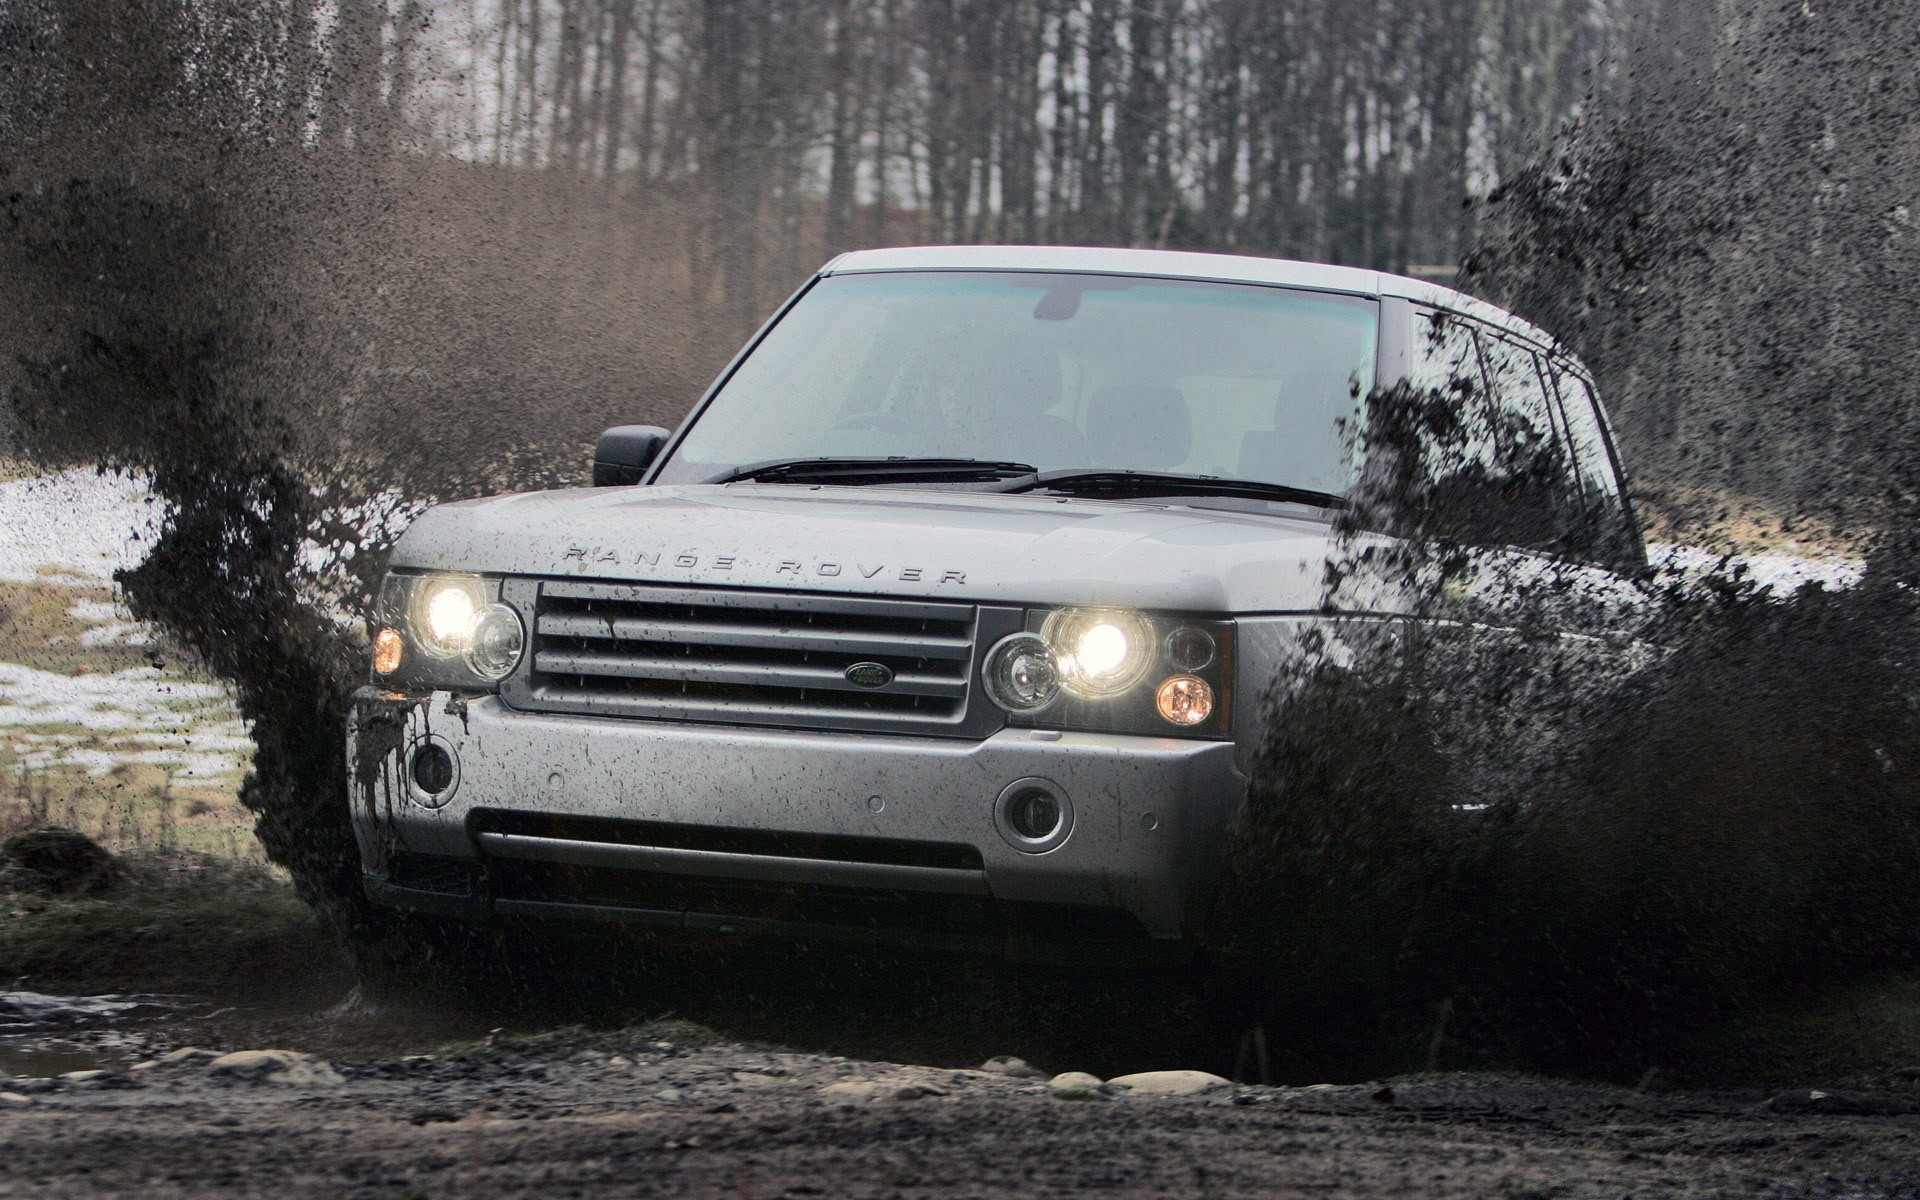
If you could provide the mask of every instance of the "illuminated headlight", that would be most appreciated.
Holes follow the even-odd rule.
[[[386,687],[488,690],[513,673],[525,653],[526,630],[517,610],[500,601],[500,581],[472,575],[401,573],[390,574],[381,589],[373,651],[374,678]]]
[[[414,640],[426,654],[438,658],[449,658],[463,653],[470,643],[477,615],[486,602],[485,586],[479,578],[458,576],[430,576],[415,587],[409,623]]]
[[[987,695],[1016,724],[1106,732],[1197,737],[1226,737],[1230,688],[1232,622],[1163,616],[1116,609],[1062,609],[1028,613],[1026,630],[1000,639],[984,658],[981,680]]]
[[[1060,610],[1049,615],[1040,634],[1059,656],[1063,686],[1073,695],[1090,699],[1116,695],[1136,686],[1150,665],[1155,642],[1147,623],[1135,614],[1107,610]]]

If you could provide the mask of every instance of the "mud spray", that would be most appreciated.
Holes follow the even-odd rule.
[[[1453,492],[1428,486],[1460,475],[1428,396],[1375,396],[1374,436],[1396,468],[1355,511],[1352,554],[1329,593],[1383,576],[1456,633],[1420,635],[1355,623],[1305,647],[1282,691],[1216,917],[1238,1009],[1299,1031],[1275,1042],[1319,1065],[1530,1063],[1598,1073],[1637,1070],[1704,1019],[1767,994],[1913,959],[1920,908],[1920,723],[1915,710],[1914,518],[1920,325],[1910,321],[1920,246],[1915,30],[1901,3],[1746,3],[1643,8],[1636,45],[1578,124],[1491,202],[1469,285],[1570,338],[1613,403],[1645,513],[1696,538],[1742,504],[1820,521],[1874,552],[1863,584],[1838,592],[1767,593],[1732,569],[1706,578],[1647,572],[1627,591],[1597,598],[1577,571],[1470,554],[1482,497],[1510,490],[1540,465],[1508,462]],[[40,462],[143,472],[172,514],[148,561],[123,579],[131,605],[231,682],[259,747],[244,792],[265,847],[344,936],[365,947],[388,932],[359,899],[342,760],[344,698],[365,671],[353,624],[390,532],[423,500],[573,480],[593,432],[622,420],[675,420],[728,348],[701,331],[698,296],[643,282],[677,277],[676,250],[635,241],[653,199],[494,169],[378,153],[378,129],[316,140],[302,104],[268,104],[303,64],[259,59],[238,15],[213,21],[199,5],[43,0],[0,9],[5,370],[21,448]],[[1461,573],[1477,576],[1467,595],[1504,593],[1498,630],[1463,634]],[[1383,556],[1366,535],[1385,526],[1406,539]]]

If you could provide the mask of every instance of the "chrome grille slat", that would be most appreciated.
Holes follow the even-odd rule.
[[[533,633],[529,666],[502,686],[503,699],[527,711],[889,732],[923,732],[958,736],[971,728],[969,703],[981,609],[966,604],[566,580],[528,581],[513,591]],[[877,662],[893,674],[881,687],[864,687],[848,679],[849,667]]]
[[[777,644],[781,649],[849,653],[884,653],[905,656],[961,660],[971,658],[973,647],[971,639],[922,637],[875,632],[835,633],[791,625],[676,622],[595,616],[544,614],[538,618],[537,632],[542,635],[624,642],[680,643],[693,640],[704,646],[755,648]]]
[[[711,662],[691,657],[661,657],[608,653],[549,651],[536,651],[534,669],[538,674],[630,679],[679,679],[687,682],[741,684],[748,686],[872,693],[847,680],[842,670],[830,668]],[[968,689],[964,677],[945,678],[898,672],[889,691],[901,695],[963,697]]]
[[[866,615],[891,620],[971,621],[971,606],[908,601],[879,600],[808,593],[778,593],[682,588],[664,586],[592,583],[555,579],[541,583],[542,599],[604,600],[637,604],[646,603],[720,610],[746,610],[751,612],[828,613],[849,616]]]

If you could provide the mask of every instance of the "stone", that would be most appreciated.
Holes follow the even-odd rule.
[[[1070,1071],[1053,1076],[1048,1082],[1049,1090],[1058,1099],[1089,1099],[1103,1097],[1106,1093],[1106,1085],[1099,1077],[1086,1072]]]
[[[199,1047],[183,1047],[164,1054],[148,1063],[138,1065],[153,1070],[178,1070],[203,1068],[222,1057],[221,1052]]]
[[[110,1073],[103,1069],[90,1069],[65,1072],[58,1076],[61,1081],[69,1085],[90,1084],[105,1078]]]
[[[1176,1096],[1198,1095],[1233,1087],[1231,1082],[1219,1076],[1195,1070],[1169,1070],[1138,1073],[1117,1077],[1110,1081],[1113,1086],[1126,1089],[1130,1094]]]
[[[234,1052],[216,1057],[205,1065],[211,1076],[247,1082],[302,1086],[322,1085],[327,1086],[339,1085],[345,1081],[331,1065],[311,1055],[287,1050],[267,1049]]]
[[[1046,1073],[1031,1066],[1020,1058],[1009,1056],[996,1056],[981,1065],[979,1070],[988,1073],[1023,1079],[1041,1079],[1046,1077]]]
[[[0,1091],[0,1107],[6,1107],[11,1108],[24,1106],[33,1103],[29,1096],[13,1091]]]
[[[869,1080],[855,1081],[849,1080],[828,1084],[819,1091],[822,1098],[847,1103],[863,1103],[872,1100],[880,1087],[878,1083]]]

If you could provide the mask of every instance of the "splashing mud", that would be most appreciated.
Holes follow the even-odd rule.
[[[1715,571],[1644,571],[1614,587],[1562,562],[1488,553],[1485,544],[1551,545],[1558,514],[1541,505],[1535,526],[1484,527],[1535,475],[1524,455],[1481,469],[1443,393],[1375,397],[1369,450],[1396,467],[1374,481],[1328,606],[1356,585],[1403,588],[1413,623],[1349,623],[1303,654],[1280,696],[1218,917],[1244,985],[1268,1009],[1314,1014],[1331,1053],[1361,1067],[1511,1061],[1630,1076],[1715,1018],[1766,999],[1913,961],[1920,950],[1920,676],[1914,564],[1914,324],[1913,154],[1916,34],[1884,5],[1757,5],[1642,7],[1641,37],[1610,96],[1498,196],[1468,273],[1482,291],[1569,337],[1611,397],[1643,509],[1666,529],[1703,542],[1732,534],[1730,517],[1757,505],[1783,514],[1787,534],[1823,528],[1871,551],[1866,575],[1850,586],[1770,590],[1728,558]],[[1360,532],[1370,527],[1407,536],[1384,552]]]
[[[1650,511],[1691,530],[1738,497],[1822,513],[1877,549],[1857,586],[1779,594],[1726,572],[1611,576],[1551,557],[1568,514],[1535,509],[1543,525],[1500,524],[1498,498],[1544,476],[1538,460],[1464,469],[1434,396],[1381,395],[1369,426],[1392,469],[1360,507],[1328,604],[1353,587],[1400,589],[1412,622],[1341,622],[1302,655],[1280,695],[1217,915],[1227,964],[1256,1003],[1314,1016],[1324,1060],[1357,1019],[1379,1059],[1636,1067],[1677,1031],[1768,991],[1912,958],[1920,925],[1920,728],[1915,708],[1914,383],[1920,328],[1904,317],[1919,277],[1912,154],[1889,149],[1914,132],[1914,27],[1894,0],[1837,7],[1740,3],[1691,58],[1638,49],[1620,85],[1491,206],[1491,234],[1471,264],[1478,288],[1564,335],[1598,370]],[[611,301],[597,248],[636,221],[629,196],[588,195],[469,164],[392,163],[257,110],[290,64],[256,61],[189,20],[189,5],[47,1],[9,8],[3,239],[9,395],[25,449],[39,460],[142,471],[171,508],[159,545],[123,582],[136,615],[162,623],[233,685],[258,747],[244,793],[266,848],[339,929],[365,944],[382,931],[360,899],[342,762],[345,696],[364,671],[359,634],[335,615],[363,608],[384,534],[420,501],[572,478],[587,438],[605,424],[677,415],[718,356],[676,294],[629,282]],[[563,239],[538,237],[549,202],[567,210]],[[1492,555],[1474,547],[1517,539],[1548,555]],[[1594,544],[1599,560],[1634,569],[1619,542]],[[644,279],[662,260],[641,255],[624,273]]]

